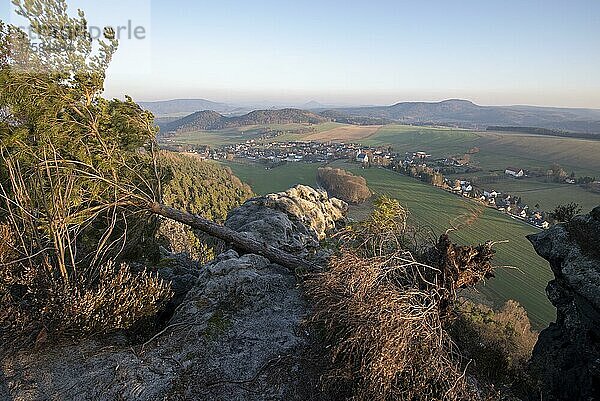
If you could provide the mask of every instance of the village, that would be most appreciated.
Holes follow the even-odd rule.
[[[365,168],[386,168],[423,181],[459,196],[475,200],[488,207],[496,209],[517,219],[541,229],[547,229],[551,225],[547,212],[525,204],[520,197],[476,185],[470,180],[446,178],[447,173],[457,174],[478,171],[462,160],[451,158],[436,159],[422,151],[401,153],[395,152],[392,147],[369,147],[354,143],[302,141],[268,142],[249,140],[244,143],[235,144],[212,148],[208,146],[197,146],[192,149],[179,150],[194,154],[203,159],[231,161],[246,161],[263,165],[269,170],[287,163],[328,163],[338,160],[345,160],[360,164]],[[523,179],[527,173],[523,168],[507,167],[504,174],[512,179]]]

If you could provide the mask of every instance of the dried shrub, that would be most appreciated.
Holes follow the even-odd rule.
[[[339,235],[339,252],[331,258],[326,271],[311,275],[305,282],[307,293],[314,306],[314,310],[311,321],[320,332],[331,356],[332,368],[327,377],[327,383],[349,390],[343,397],[359,400],[461,400],[476,399],[477,395],[468,382],[464,369],[466,362],[461,356],[447,331],[458,289],[469,286],[492,274],[492,243],[474,247],[461,247],[450,243],[446,235],[432,244],[427,236],[406,223],[408,213],[394,200],[383,198],[377,202],[378,207],[369,220],[349,228]]]
[[[63,332],[104,333],[115,330],[129,328],[141,318],[156,315],[164,299],[170,296],[170,285],[154,275],[144,271],[135,273],[126,263],[118,266],[109,263],[100,269],[98,284],[94,286],[78,283],[70,285],[59,293],[67,296],[57,313],[67,312],[62,319],[53,319],[62,323],[60,328]],[[68,306],[67,311],[62,311],[64,304]]]
[[[329,379],[335,382],[341,381],[352,388],[352,398],[356,400],[402,400],[468,399],[472,398],[461,368],[461,359],[444,327],[439,308],[441,294],[433,287],[424,289],[419,288],[423,282],[419,276],[425,267],[417,265],[408,255],[401,254],[385,257],[363,258],[346,251],[331,260],[328,271],[314,277],[307,282],[309,296],[314,302],[314,313],[312,321],[321,325],[325,342],[331,346],[331,357],[335,369],[329,373]]]
[[[15,240],[9,225],[5,224],[0,224],[0,265],[5,265],[8,261],[15,260],[16,255],[13,249]]]
[[[94,334],[103,334],[121,329],[127,329],[145,317],[154,316],[171,293],[169,284],[155,276],[146,272],[133,272],[129,266],[124,264],[117,266],[109,263],[100,268],[96,282],[90,284],[84,277],[68,283],[52,274],[52,269],[47,266],[32,269],[26,266],[20,271],[14,269],[8,274],[0,275],[0,296],[2,300],[2,313],[0,313],[0,339],[6,345],[11,344],[13,348],[58,339],[65,336],[72,337]],[[4,351],[8,351],[9,347],[5,347]]]

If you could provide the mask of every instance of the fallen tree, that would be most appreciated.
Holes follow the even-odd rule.
[[[265,257],[271,261],[292,270],[299,268],[312,269],[316,269],[315,265],[303,259],[280,250],[266,243],[255,240],[228,228],[196,215],[172,208],[157,202],[150,203],[149,210],[154,214],[182,223],[216,238],[220,239],[230,244],[234,247],[242,251],[258,254]]]

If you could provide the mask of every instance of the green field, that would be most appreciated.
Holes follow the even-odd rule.
[[[499,269],[496,278],[490,280],[479,288],[481,296],[497,306],[509,299],[516,299],[526,308],[534,325],[538,328],[543,327],[555,318],[555,311],[546,298],[544,289],[552,275],[548,263],[537,255],[525,237],[538,230],[508,217],[492,209],[485,208],[481,217],[474,224],[451,234],[455,241],[465,244],[481,243],[487,240],[500,241],[509,240],[508,244],[497,244],[496,264],[511,266],[518,269]],[[470,201],[458,197],[415,180],[384,169],[362,169],[356,166],[343,163],[334,163],[366,178],[371,189],[378,194],[384,194],[396,198],[404,205],[410,209],[413,221],[430,227],[439,234],[451,226],[459,224],[478,205]],[[317,165],[311,164],[291,164],[270,170],[254,165],[233,163],[228,163],[236,175],[251,185],[257,194],[261,194],[284,190],[295,184],[303,184],[314,185]],[[360,213],[365,211],[358,208],[353,212]]]
[[[316,186],[316,170],[321,166],[317,164],[297,163],[290,163],[283,166],[268,170],[261,166],[256,164],[233,162],[227,162],[222,164],[232,169],[235,175],[252,187],[254,193],[258,195],[263,195],[271,193],[284,191],[298,184],[303,184],[312,186]]]
[[[399,152],[405,150],[411,152],[421,150],[430,153],[436,158],[461,155],[473,148],[479,148],[479,153],[473,155],[472,163],[486,171],[495,170],[504,170],[508,165],[530,170],[537,169],[549,169],[553,163],[558,163],[569,172],[574,171],[578,175],[588,175],[600,177],[600,141],[512,133],[480,132],[459,129],[420,127],[396,125],[389,125],[383,127],[374,135],[362,141],[367,145],[391,145]]]
[[[421,150],[430,153],[436,158],[463,154],[474,147],[474,143],[479,137],[477,134],[471,131],[457,129],[422,127],[395,125],[388,125],[383,127],[374,135],[362,141],[365,145],[376,146],[383,146],[392,145],[397,152],[412,152]]]
[[[255,139],[259,137],[267,131],[285,131],[285,133],[272,140],[282,141],[301,140],[308,135],[334,129],[344,124],[332,123],[325,123],[316,125],[304,124],[279,124],[257,125],[208,131],[197,131],[181,133],[177,133],[169,138],[169,142],[180,144],[217,146],[224,145],[242,143],[248,140]]]

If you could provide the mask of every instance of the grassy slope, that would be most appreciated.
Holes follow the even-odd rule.
[[[541,258],[536,255],[525,236],[538,230],[513,220],[502,214],[491,209],[484,209],[483,216],[472,225],[453,234],[454,239],[462,243],[477,243],[489,240],[511,240],[509,244],[498,244],[497,264],[519,267],[521,271],[505,269],[499,271],[497,277],[480,288],[481,293],[497,306],[508,299],[515,299],[525,306],[536,327],[543,327],[554,318],[554,310],[547,300],[544,290],[547,283],[552,277],[548,264]],[[370,188],[378,194],[386,194],[398,199],[411,210],[413,218],[420,224],[429,226],[439,233],[445,231],[453,221],[461,216],[469,213],[473,206],[471,202],[411,179],[383,169],[363,169],[343,163],[335,163],[342,167],[348,169],[367,178]],[[291,164],[271,170],[265,170],[259,166],[248,164],[228,163],[236,175],[251,185],[257,194],[281,191],[299,183],[311,185],[315,183],[316,164]],[[359,208],[356,212],[368,212]]]
[[[362,141],[364,144],[376,146],[383,145],[393,145],[396,151],[401,152],[405,151],[410,152],[421,150],[429,152],[433,154],[437,157],[448,156],[458,154],[463,154],[474,146],[473,144],[478,138],[477,134],[470,131],[462,130],[454,130],[443,128],[415,127],[411,126],[390,125],[382,127],[374,136]]]
[[[507,167],[512,165],[527,169],[548,169],[555,161],[569,172],[574,171],[579,175],[590,175],[600,177],[600,141],[596,141],[520,134],[476,132],[443,128],[436,128],[389,125],[381,128],[378,133],[363,142],[367,145],[393,145],[397,151],[411,151],[423,150],[431,153],[436,157],[460,155],[475,147],[479,148],[480,152],[473,156],[472,162],[484,170],[480,175],[485,175],[494,170],[504,171]],[[544,210],[551,210],[560,204],[574,202],[581,204],[584,211],[588,211],[600,204],[600,195],[589,192],[577,186],[544,183],[530,180],[505,180],[489,185],[491,189],[522,196],[527,204],[534,206],[537,202]]]

